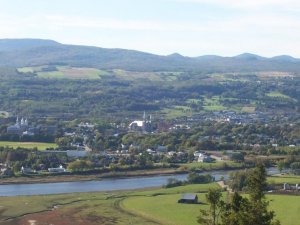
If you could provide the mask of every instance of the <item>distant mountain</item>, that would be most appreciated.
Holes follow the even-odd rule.
[[[295,58],[288,55],[283,55],[279,56],[276,56],[271,58],[271,60],[275,61],[284,62],[300,62],[300,59]]]
[[[243,72],[266,71],[275,71],[300,72],[300,60],[289,56],[279,56],[271,58],[267,58],[252,54],[246,53],[232,57],[223,57],[214,55],[210,55],[195,57],[186,57],[176,53],[166,56],[157,55],[138,51],[122,49],[111,49],[87,46],[69,45],[61,44],[51,40],[29,39],[0,39],[0,67],[16,67],[33,66],[53,64],[62,65],[68,65],[76,67],[92,67],[102,69],[122,69],[132,71],[189,71],[205,73],[216,72]]]
[[[3,51],[8,51],[23,50],[27,50],[31,48],[39,47],[44,46],[53,46],[62,45],[59,43],[51,40],[33,39],[0,39],[0,52]]]
[[[267,58],[261,57],[261,56],[249,53],[244,53],[239,55],[238,55],[233,58],[247,60],[263,60]]]

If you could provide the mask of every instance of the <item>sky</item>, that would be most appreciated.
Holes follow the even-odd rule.
[[[295,0],[0,0],[0,38],[34,38],[51,39],[66,44],[86,45],[110,48],[121,48],[138,50],[163,55],[171,54],[176,52],[186,56],[215,55],[232,56],[247,52],[264,56],[289,55],[300,58],[300,0]]]

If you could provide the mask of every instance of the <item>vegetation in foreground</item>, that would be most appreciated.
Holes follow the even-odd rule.
[[[207,184],[195,184],[171,188],[128,191],[113,192],[85,193],[79,193],[59,195],[10,197],[1,197],[0,199],[2,208],[0,218],[0,224],[11,225],[17,225],[26,224],[30,221],[36,221],[37,224],[50,223],[54,224],[91,225],[101,224],[108,225],[117,224],[152,225],[156,224],[177,225],[196,225],[200,210],[209,210],[209,205],[205,197],[209,189],[218,189],[219,186],[215,183]],[[300,208],[299,203],[300,196],[278,195],[271,195],[267,194],[266,199],[270,203],[269,208],[275,212],[276,218],[280,221],[282,225],[297,225],[300,218],[299,212]],[[197,193],[199,200],[202,204],[178,204],[177,202],[182,193]],[[227,194],[223,192],[222,200],[227,198]]]

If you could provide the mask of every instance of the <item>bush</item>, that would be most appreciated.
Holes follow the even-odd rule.
[[[215,180],[214,179],[211,175],[208,174],[204,175],[200,175],[195,172],[190,172],[192,173],[189,173],[187,182],[191,184],[202,184],[209,183]]]
[[[163,188],[170,188],[184,185],[184,182],[180,180],[174,178],[170,178],[167,180],[167,184],[163,186],[165,187]]]

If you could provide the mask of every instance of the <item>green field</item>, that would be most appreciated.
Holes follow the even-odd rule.
[[[50,143],[32,142],[16,142],[0,141],[0,146],[6,147],[10,147],[15,149],[16,148],[21,147],[19,148],[24,148],[28,149],[37,148],[39,150],[44,150],[48,148],[55,148],[58,146],[54,143]]]
[[[210,188],[219,188],[215,182],[210,184],[198,184],[165,189],[156,189],[114,192],[82,193],[40,196],[0,197],[1,207],[0,224],[11,225],[15,225],[28,224],[28,221],[34,220],[39,224],[54,224],[77,225],[85,224],[90,225],[102,224],[109,225],[115,224],[124,225],[152,225],[156,224],[175,225],[196,225],[200,209],[208,209],[208,204],[199,204],[195,205],[189,204],[178,204],[177,201],[180,197],[180,193],[197,193],[200,202],[205,203],[205,193]],[[276,218],[280,220],[282,225],[298,225],[300,218],[300,206],[299,204],[300,196],[274,195],[267,195],[267,199],[270,200],[270,208],[276,212]],[[9,217],[14,219],[6,221]],[[224,197],[227,195],[224,191]]]
[[[129,198],[122,202],[122,207],[136,214],[150,219],[155,220],[163,224],[176,225],[197,225],[197,217],[199,214],[199,209],[207,209],[209,205],[203,204],[194,205],[190,204],[178,204],[177,201],[180,198],[180,194],[168,194],[170,195],[147,196],[141,196]],[[267,198],[270,202],[270,209],[275,211],[276,215],[276,219],[280,220],[282,225],[298,225],[300,218],[300,207],[299,203],[300,199],[300,196],[274,195],[267,195]],[[198,196],[199,200],[205,203],[205,194],[201,192]]]
[[[211,187],[217,187],[217,185],[212,183],[213,184],[197,185],[191,185],[183,187],[179,187],[168,189],[142,190],[132,191],[114,192],[102,193],[104,192],[92,193],[81,193],[54,195],[6,197],[0,197],[1,206],[0,223],[7,225],[28,224],[28,220],[34,220],[38,222],[38,224],[51,224],[80,225],[84,224],[89,225],[103,224],[108,225],[116,224],[123,225],[152,225],[157,224],[154,220],[133,214],[122,207],[124,200],[133,198],[134,200],[136,196],[155,196],[160,194],[169,195],[174,195],[174,193],[207,191]],[[7,218],[15,218],[11,220],[6,222]]]
[[[299,176],[291,175],[283,175],[281,176],[276,176],[268,177],[268,182],[272,184],[282,184],[287,183],[292,184],[296,185],[294,184],[299,184],[300,182],[300,178]]]
[[[0,118],[8,118],[9,117],[9,113],[5,111],[0,111]]]
[[[189,116],[193,115],[193,113],[190,109],[189,107],[183,106],[176,106],[172,108],[165,108],[162,110],[161,111],[165,116],[168,119],[172,119],[185,116]]]
[[[279,92],[270,92],[266,94],[267,96],[275,98],[287,99],[291,99],[291,97],[286,95]]]
[[[37,77],[41,78],[45,78],[66,79],[100,79],[100,76],[110,75],[109,74],[108,72],[92,68],[75,67],[61,66],[54,66],[52,71],[52,68],[46,71],[44,70],[48,68],[48,66],[41,66],[37,67],[28,67],[18,68],[18,72],[23,73],[31,73],[36,74]]]
[[[204,100],[204,110],[207,111],[217,111],[226,110],[227,108],[223,106],[220,102],[220,97],[218,96],[214,96],[210,98],[206,97]]]

